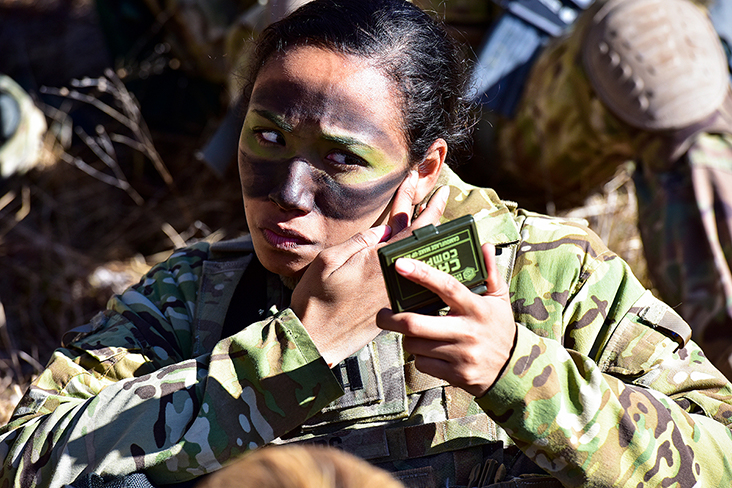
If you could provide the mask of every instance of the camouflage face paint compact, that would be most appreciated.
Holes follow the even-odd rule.
[[[483,294],[486,290],[487,273],[475,223],[472,215],[466,215],[436,227],[431,225],[414,230],[412,236],[380,248],[378,253],[392,308],[395,313],[408,311],[426,314],[433,314],[446,306],[436,294],[398,274],[393,265],[398,258],[410,258],[419,260],[435,268],[450,274],[476,294]]]

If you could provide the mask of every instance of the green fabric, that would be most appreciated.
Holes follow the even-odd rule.
[[[648,295],[624,263],[585,226],[507,207],[491,191],[468,186],[446,169],[442,181],[453,186],[447,212],[450,218],[469,212],[479,216],[479,228],[494,230],[494,244],[516,250],[509,288],[518,329],[517,346],[503,374],[488,393],[477,401],[461,389],[419,377],[403,354],[397,335],[384,334],[356,355],[364,391],[352,380],[341,386],[286,303],[278,280],[264,282],[271,303],[265,317],[228,338],[214,337],[226,313],[201,311],[227,307],[225,296],[252,257],[246,243],[217,252],[203,243],[178,251],[124,293],[110,300],[108,310],[94,321],[94,331],[59,349],[21,402],[11,422],[0,430],[1,481],[12,486],[60,486],[87,472],[109,475],[144,471],[155,484],[186,480],[216,469],[250,449],[268,443],[307,441],[338,445],[395,472],[427,475],[438,486],[465,486],[472,464],[519,447],[530,459],[567,486],[727,486],[732,484],[732,469],[725,457],[731,450],[732,385],[715,370],[692,341],[682,348],[649,318],[665,314],[647,312]],[[354,368],[338,368],[339,374],[351,378]],[[201,343],[212,343],[211,349],[196,355]],[[221,275],[214,279],[203,270],[214,270]]]

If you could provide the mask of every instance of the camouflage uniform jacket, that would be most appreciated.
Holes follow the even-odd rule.
[[[725,456],[732,451],[732,387],[710,364],[692,341],[680,348],[686,325],[675,313],[644,290],[623,261],[607,249],[593,233],[581,225],[523,211],[499,200],[493,191],[468,186],[447,170],[443,176],[453,188],[445,219],[473,212],[483,239],[501,247],[501,265],[510,278],[510,293],[518,329],[516,346],[503,373],[486,395],[477,399],[434,378],[418,373],[404,357],[398,336],[386,333],[333,370],[329,369],[296,316],[283,301],[283,288],[271,273],[266,279],[268,310],[260,309],[261,318],[222,338],[222,327],[235,286],[254,256],[251,252],[227,252],[228,244],[197,244],[174,253],[167,261],[154,267],[138,284],[110,300],[107,311],[94,319],[92,330],[55,352],[48,366],[25,395],[9,424],[0,429],[0,486],[61,486],[88,472],[123,474],[143,470],[155,484],[178,482],[210,472],[252,448],[274,442],[322,437],[378,464],[405,471],[399,477],[413,486],[464,486],[473,463],[518,446],[535,463],[567,486],[732,486],[732,465]]]

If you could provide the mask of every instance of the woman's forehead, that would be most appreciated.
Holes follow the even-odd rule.
[[[320,125],[363,135],[383,141],[388,140],[405,144],[400,94],[394,83],[366,60],[356,56],[340,54],[327,50],[310,46],[304,46],[291,49],[270,59],[258,74],[250,101],[250,109],[263,109],[280,114],[291,124],[316,123]]]

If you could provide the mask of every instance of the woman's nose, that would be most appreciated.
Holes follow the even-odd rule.
[[[306,161],[297,159],[290,162],[279,185],[272,190],[269,195],[269,199],[283,209],[288,211],[293,210],[299,211],[303,213],[308,213],[313,210],[314,198],[314,179],[311,174],[312,168]]]

